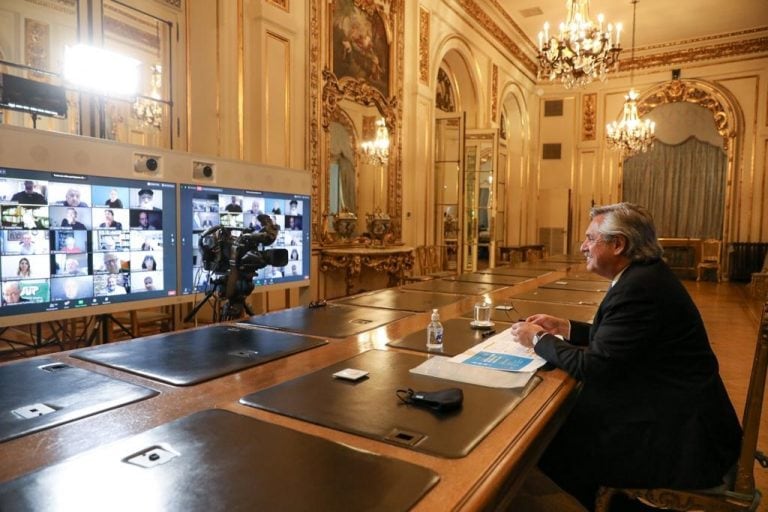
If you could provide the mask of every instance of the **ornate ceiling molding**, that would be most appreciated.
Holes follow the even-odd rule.
[[[632,61],[620,61],[619,67],[620,71],[626,71],[656,67],[667,67],[671,65],[688,63],[706,60],[712,60],[759,54],[768,52],[768,36],[755,39],[725,43],[654,54],[637,57]]]
[[[717,131],[724,138],[724,146],[727,150],[731,138],[736,136],[736,113],[723,93],[714,86],[705,82],[696,80],[674,80],[663,84],[645,95],[638,103],[638,113],[641,118],[660,105],[681,102],[693,103],[707,109],[712,113]]]
[[[510,54],[516,58],[525,69],[535,76],[538,67],[535,61],[529,57],[527,53],[521,49],[493,19],[475,0],[458,0],[459,5],[482,27],[487,31],[508,50]]]

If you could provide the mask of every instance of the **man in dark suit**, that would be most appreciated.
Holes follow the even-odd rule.
[[[717,486],[736,462],[741,438],[740,424],[725,389],[701,317],[683,285],[664,262],[652,218],[645,208],[627,202],[593,209],[582,250],[588,270],[612,280],[612,285],[599,307],[592,326],[546,315],[534,315],[512,327],[521,344],[534,347],[536,353],[582,382],[582,388],[573,410],[540,461],[541,470],[590,509],[594,507],[595,493],[600,485],[627,487],[662,487],[699,489]]]

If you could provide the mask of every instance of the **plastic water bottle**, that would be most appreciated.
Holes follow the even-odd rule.
[[[427,328],[427,350],[442,350],[443,344],[443,326],[440,321],[439,314],[437,309],[432,309],[431,320]]]

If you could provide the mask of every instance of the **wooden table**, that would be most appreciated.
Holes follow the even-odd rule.
[[[576,382],[560,370],[539,373],[543,381],[464,458],[447,459],[320,426],[240,404],[238,399],[250,393],[303,375],[354,356],[370,348],[387,349],[386,343],[424,328],[428,320],[428,314],[416,314],[367,332],[193,386],[177,387],[71,357],[67,351],[47,356],[59,361],[160,391],[158,396],[0,444],[0,460],[13,462],[0,465],[0,483],[82,452],[136,434],[204,409],[221,408],[341,443],[359,449],[410,462],[431,469],[440,475],[440,481],[413,509],[419,511],[505,509],[528,470],[535,464],[541,452],[559,427],[576,394]],[[475,296],[442,308],[441,316],[446,319],[457,317],[475,302]],[[534,280],[492,293],[493,301],[501,301],[514,287],[531,288],[541,284]],[[117,343],[141,343],[140,339]]]

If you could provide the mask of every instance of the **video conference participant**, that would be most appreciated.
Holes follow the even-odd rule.
[[[89,206],[87,202],[81,200],[81,196],[82,192],[77,188],[71,187],[67,189],[64,200],[59,201],[57,204],[65,206],[74,207],[87,207]]]
[[[99,228],[116,229],[118,230],[122,229],[122,224],[114,219],[114,211],[111,209],[106,209],[103,211],[104,215],[104,221],[99,226]]]
[[[737,459],[741,437],[739,422],[719,374],[718,365],[699,313],[683,285],[663,260],[652,218],[647,209],[627,202],[591,209],[591,221],[581,248],[588,270],[613,281],[598,310],[592,326],[543,314],[533,315],[511,327],[521,344],[531,347],[542,357],[584,383],[574,408],[538,464],[544,473],[588,508],[594,508],[595,494],[600,485],[624,487],[659,487],[700,489],[717,486]]]
[[[67,208],[65,215],[65,218],[61,220],[61,227],[67,227],[76,230],[83,230],[87,229],[84,223],[80,222],[78,219],[78,211],[74,208]]]
[[[3,299],[2,304],[3,306],[8,305],[19,304],[28,302],[28,299],[22,297],[22,292],[21,287],[18,281],[6,281],[3,285]]]
[[[154,191],[152,189],[144,188],[137,191],[138,201],[135,207],[140,209],[149,210],[159,211],[162,209],[155,205]]]
[[[93,278],[90,276],[83,276],[79,277],[73,277],[55,278],[51,279],[51,300],[55,301],[64,300],[72,300],[92,297],[93,293]]]
[[[24,180],[24,190],[17,192],[12,196],[11,200],[20,204],[27,204],[46,205],[47,201],[44,195],[36,191],[34,181],[28,180]]]
[[[109,191],[109,195],[104,204],[106,206],[110,208],[118,209],[123,208],[123,204],[121,199],[119,197],[118,192],[116,188],[111,188]]]
[[[135,229],[150,230],[162,229],[162,218],[160,212],[150,212],[142,210],[143,211],[131,211],[131,227]]]

